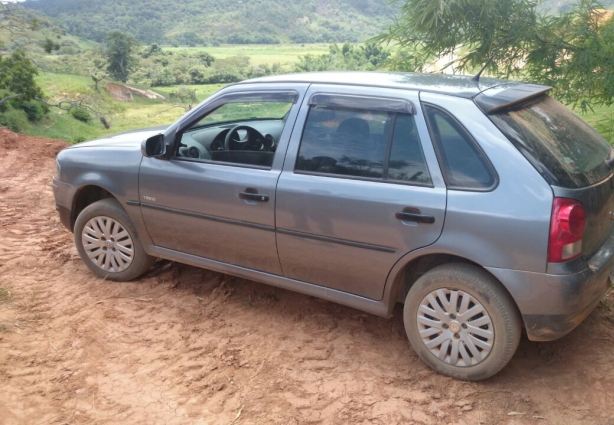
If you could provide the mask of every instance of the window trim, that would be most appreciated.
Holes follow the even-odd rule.
[[[310,98],[308,104],[310,107],[315,106],[321,106],[331,108],[335,108],[356,109],[381,111],[393,113],[404,113],[412,115],[416,115],[416,110],[412,102],[404,99],[356,95],[329,93],[314,93]]]
[[[302,175],[307,175],[321,177],[338,178],[348,180],[369,181],[367,182],[382,183],[408,186],[425,187],[430,188],[434,188],[434,185],[432,183],[411,182],[400,180],[384,180],[380,178],[365,177],[330,173],[296,170],[292,173]]]
[[[226,93],[221,95],[205,105],[201,108],[194,109],[179,120],[178,124],[177,133],[185,131],[189,127],[217,109],[224,104],[229,103],[233,100],[245,97],[255,97],[265,95],[274,97],[277,96],[293,96],[292,104],[296,105],[300,97],[300,95],[298,91],[290,89],[282,89],[278,90],[270,89],[265,90],[257,90],[235,91]],[[276,100],[271,99],[270,102],[275,102]],[[202,114],[202,110],[207,111]]]
[[[422,144],[422,139],[418,135],[418,140],[420,144],[420,148],[426,169],[429,172],[430,182],[426,183],[400,180],[396,179],[388,179],[389,166],[395,127],[397,117],[399,113],[404,113],[412,116],[415,122],[416,111],[412,114],[405,112],[397,112],[390,110],[385,110],[372,109],[382,111],[392,114],[391,124],[387,135],[382,174],[382,178],[365,177],[349,175],[330,173],[318,172],[306,170],[297,170],[297,165],[307,123],[309,119],[309,115],[313,109],[319,106],[331,108],[370,111],[365,107],[332,106],[327,106],[320,104],[312,104],[311,101],[317,94],[313,94],[308,103],[309,109],[305,118],[297,150],[297,158],[294,165],[293,173],[303,175],[311,175],[323,177],[340,178],[350,180],[367,181],[381,183],[395,184],[409,186],[435,188],[431,175]],[[350,96],[353,97],[359,97],[365,99],[372,99],[372,97],[366,96]],[[337,96],[344,96],[348,97],[350,95],[334,95]],[[376,99],[385,99],[383,98],[373,98]],[[414,104],[407,103],[411,106]]]
[[[422,102],[422,108],[428,130],[441,172],[445,182],[447,189],[452,190],[470,192],[489,192],[493,191],[498,187],[500,180],[497,172],[487,155],[473,136],[467,129],[454,115],[444,108],[435,104],[426,102]],[[432,108],[438,110],[452,119],[456,125],[462,129],[468,137],[467,141],[472,145],[474,150],[477,154],[478,159],[484,165],[486,170],[490,175],[493,181],[490,186],[477,188],[451,184],[448,177],[444,160],[445,156],[438,140],[434,135],[435,133],[428,113],[427,108]]]
[[[390,158],[392,150],[392,144],[394,140],[394,132],[396,124],[398,114],[394,113],[391,118],[386,143],[386,147],[384,159],[384,164],[382,176],[382,180],[389,180],[389,172]]]
[[[186,157],[180,157],[174,156],[170,159],[176,161],[188,162],[198,164],[205,164],[225,166],[232,166],[249,169],[255,169],[259,170],[268,171],[272,170],[272,166],[270,167],[240,163],[225,162],[219,161],[214,161],[203,159],[198,159]]]

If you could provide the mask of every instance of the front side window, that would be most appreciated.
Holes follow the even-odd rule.
[[[419,184],[430,184],[430,178],[415,124],[414,116],[410,114],[364,109],[312,106],[305,124],[295,170],[295,172],[325,174],[346,177],[351,177]]]
[[[243,98],[239,97],[233,98],[205,116],[191,126],[181,134],[176,157],[199,161],[268,168],[272,166],[276,150],[288,115],[294,103],[295,93],[279,93],[265,96],[250,95]]]

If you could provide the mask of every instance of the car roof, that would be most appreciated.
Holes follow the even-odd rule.
[[[394,88],[439,93],[467,98],[473,98],[485,90],[495,87],[505,88],[522,85],[522,83],[499,79],[482,77],[477,82],[471,76],[440,74],[405,73],[397,72],[374,72],[345,71],[341,72],[322,72],[287,74],[263,77],[247,80],[237,84],[258,83],[310,83],[321,84],[354,85],[371,87]]]

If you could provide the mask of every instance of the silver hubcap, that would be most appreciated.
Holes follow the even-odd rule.
[[[492,322],[490,317],[483,305],[470,295],[460,290],[440,289],[429,293],[421,302],[417,316],[418,330],[424,344],[438,359],[454,366],[464,367],[475,365],[485,360],[492,348],[495,336]]]
[[[94,218],[87,222],[82,232],[82,244],[86,254],[93,263],[102,270],[115,273],[124,271],[129,267],[133,260],[134,254],[134,248],[132,239],[126,229],[118,222],[110,217],[100,216]]]

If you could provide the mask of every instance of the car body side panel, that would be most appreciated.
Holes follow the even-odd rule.
[[[421,92],[421,101],[439,106],[453,114],[471,134],[486,154],[497,171],[499,181],[495,190],[484,192],[449,190],[445,228],[435,247],[447,252],[460,252],[462,256],[483,266],[545,273],[547,266],[548,241],[553,195],[552,189],[524,157],[479,109],[471,100]]]
[[[388,311],[388,306],[385,302],[374,300],[345,292],[325,287],[283,277],[274,274],[238,266],[202,257],[155,246],[152,250],[152,254],[158,257],[191,265],[267,284],[273,286],[316,297],[350,307],[382,317],[390,317],[391,315]]]
[[[352,180],[329,177],[290,174],[280,180],[278,192],[278,224],[277,237],[279,253],[285,277],[305,281],[375,299],[381,299],[388,272],[399,258],[413,247],[419,247],[431,244],[439,237],[445,215],[445,189],[426,188],[370,182],[358,182]],[[395,214],[410,205],[419,205],[421,213],[435,217],[435,224],[405,223],[395,218]],[[375,201],[369,195],[374,193],[379,193]]]
[[[143,157],[140,150],[135,147],[140,145],[141,140],[135,140],[133,146],[81,147],[73,148],[60,152],[57,159],[62,162],[62,170],[61,181],[71,186],[70,195],[70,205],[65,206],[73,210],[75,199],[80,190],[88,186],[96,186],[106,190],[116,198],[127,212],[135,227],[146,250],[151,246],[151,240],[144,226],[139,206],[135,204],[139,200],[138,187],[139,169]],[[106,164],[102,168],[100,164]]]

